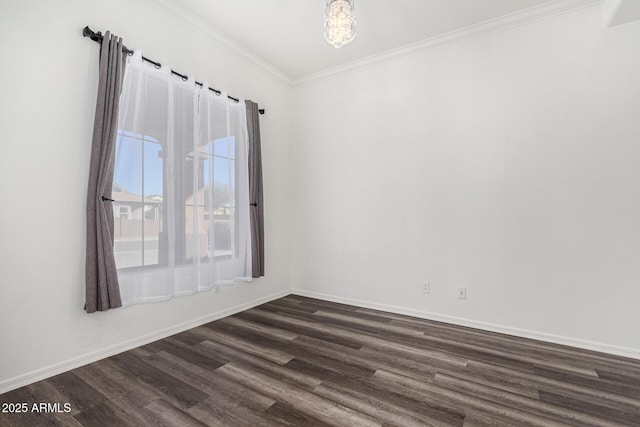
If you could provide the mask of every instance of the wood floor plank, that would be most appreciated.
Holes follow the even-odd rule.
[[[439,370],[439,372],[457,377],[468,381],[493,387],[503,391],[536,399],[539,399],[539,388],[537,384],[531,382],[515,376],[483,370],[474,369],[469,365],[463,370],[458,371],[444,370]]]
[[[164,397],[160,390],[140,381],[134,379],[132,375],[127,376],[125,372],[110,360],[107,359],[73,370],[79,377],[106,396],[110,402],[126,402],[127,407],[138,409],[145,406],[150,402]]]
[[[80,412],[99,404],[108,399],[102,394],[81,379],[73,372],[67,372],[48,379],[44,381],[44,384],[50,384],[57,389],[55,400],[64,399],[64,403],[69,403],[73,414]]]
[[[637,391],[640,396],[640,373],[630,369],[626,366],[623,367],[619,366],[603,366],[599,364],[595,369],[599,378],[616,382],[623,384]]]
[[[602,353],[590,350],[576,348],[554,343],[497,333],[469,327],[454,325],[442,322],[406,316],[393,313],[377,311],[365,308],[358,308],[357,312],[372,313],[391,319],[394,323],[409,324],[419,328],[424,328],[426,333],[432,333],[439,330],[455,340],[466,340],[475,338],[485,340],[499,342],[506,348],[519,347],[525,351],[536,349],[547,351],[550,356],[563,354],[573,356],[582,361],[589,361],[595,364],[601,363],[607,366],[611,365],[617,370],[623,367],[636,370],[640,369],[638,360],[622,356]]]
[[[277,424],[268,419],[264,415],[264,411],[257,412],[249,406],[245,405],[242,401],[235,399],[231,399],[227,396],[214,396],[187,410],[191,415],[206,425],[211,426],[257,427],[277,427]]]
[[[229,378],[280,401],[284,400],[299,411],[328,424],[338,426],[382,426],[382,423],[368,416],[341,406],[319,396],[305,391],[278,380],[230,363],[217,370]]]
[[[633,406],[640,406],[640,397],[636,394],[629,395],[619,394],[619,390],[610,391],[604,390],[598,387],[598,383],[591,381],[581,384],[571,381],[567,381],[565,377],[558,379],[510,369],[505,367],[481,361],[470,361],[467,370],[475,370],[490,373],[497,373],[498,375],[511,376],[525,384],[529,384],[536,387],[540,390],[566,390],[587,395],[605,401],[617,402]]]
[[[162,398],[162,394],[146,385],[141,385],[136,381],[132,381],[121,378],[118,371],[109,366],[108,360],[96,363],[73,370],[79,377],[107,397],[108,401],[100,404],[101,408],[93,412],[93,408],[78,415],[77,420],[83,425],[94,425],[94,419],[102,413],[107,413],[108,418],[117,421],[118,417],[125,418],[126,422],[136,426],[149,424],[147,412],[145,408],[150,402]]]
[[[618,405],[606,405],[587,396],[581,397],[573,396],[569,396],[563,393],[555,393],[544,391],[540,391],[540,401],[546,403],[551,404],[556,408],[566,408],[564,412],[574,414],[573,416],[576,420],[586,414],[585,418],[599,419],[601,424],[604,425],[608,422],[615,422],[619,425],[640,425],[640,412],[638,408],[628,407],[624,408]],[[544,411],[550,411],[546,406]],[[595,426],[599,424],[594,422]]]
[[[123,410],[121,405],[113,405],[108,402],[102,402],[102,403],[80,413],[74,416],[75,420],[81,425],[91,425],[109,427],[135,427],[139,424],[139,420],[135,420],[127,411]]]
[[[583,411],[576,411],[569,408],[553,404],[545,400],[532,398],[502,391],[495,388],[450,376],[441,374],[437,374],[434,380],[434,384],[441,385],[449,389],[459,392],[463,392],[468,395],[482,396],[483,399],[501,405],[524,410],[530,413],[536,414],[541,416],[550,415],[568,424],[583,426],[619,426],[619,424]]]
[[[173,426],[196,427],[206,427],[207,425],[192,416],[188,413],[172,405],[164,400],[157,400],[148,404],[145,408],[144,416],[152,425],[160,427],[161,426]]]
[[[469,427],[640,426],[640,360],[502,334],[304,297],[291,295],[1,395],[0,402],[71,403],[71,412],[0,414],[0,426],[181,426],[273,427],[278,426],[436,426]]]
[[[263,305],[263,308],[267,308],[272,307],[279,309],[285,308],[287,309],[309,313],[314,313],[317,309],[313,307],[309,307],[303,304],[298,303],[289,301],[285,298],[283,298],[278,300],[272,301]]]
[[[222,332],[208,328],[201,327],[193,331],[202,335],[206,340],[215,341],[231,347],[239,348],[247,353],[265,358],[279,364],[285,364],[294,357],[281,351],[270,348],[268,343],[264,344],[267,340],[263,338],[259,340],[263,342],[251,341],[244,338],[230,334],[227,332]]]
[[[202,367],[205,369],[214,370],[228,362],[228,360],[224,360],[213,353],[200,352],[196,350],[196,347],[185,344],[178,340],[172,338],[169,338],[156,342],[154,348],[154,354],[162,351],[170,353],[191,363]],[[147,355],[147,357],[152,357],[153,355]]]
[[[483,348],[503,353],[513,354],[524,353],[534,358],[538,361],[549,361],[571,366],[576,365],[586,369],[595,368],[601,366],[607,366],[602,359],[594,360],[591,356],[588,361],[580,357],[576,357],[577,352],[560,351],[539,345],[529,345],[525,342],[520,342],[513,340],[509,341],[504,335],[488,333],[481,334],[475,333],[469,333],[465,330],[456,330],[449,327],[447,328],[437,325],[436,326],[423,324],[419,326],[411,322],[395,320],[390,321],[392,325],[401,325],[406,328],[422,331],[425,336],[446,341],[462,342]],[[593,377],[593,372],[589,372]]]
[[[512,352],[507,348],[494,349],[489,347],[466,342],[452,342],[449,337],[444,338],[425,335],[424,333],[400,326],[390,325],[382,325],[376,322],[352,316],[322,311],[319,311],[312,314],[315,316],[341,321],[348,325],[366,326],[374,333],[379,333],[384,330],[385,335],[395,334],[401,337],[414,338],[420,337],[425,341],[424,345],[428,345],[431,348],[438,346],[444,350],[466,355],[466,351],[478,352],[494,357],[508,357],[515,361],[577,373],[589,376],[598,377],[593,367],[588,367],[580,366],[572,359],[561,362],[551,361],[543,357],[532,357],[530,352],[520,354]],[[412,344],[424,344],[420,342],[411,341]]]
[[[218,321],[218,323],[227,324],[253,331],[262,334],[284,340],[291,340],[296,338],[298,334],[285,330],[265,325],[238,317],[229,317]]]
[[[294,358],[285,365],[287,369],[300,375],[315,379],[315,383],[311,389],[315,392],[319,385],[327,381],[331,381],[338,384],[342,383],[346,380],[365,381],[372,376],[375,371],[369,371],[365,377],[359,374],[354,375],[350,372],[340,368],[331,363],[322,363],[327,359],[312,359]]]
[[[458,408],[442,405],[438,402],[420,399],[400,393],[374,381],[362,381],[361,379],[348,376],[330,375],[319,387],[329,387],[338,388],[344,393],[367,402],[375,402],[411,417],[424,420],[425,424],[448,425],[459,426],[464,418],[464,412]],[[316,388],[315,393],[319,392],[320,388]]]
[[[535,367],[535,373],[540,378],[546,378],[555,379],[565,383],[583,386],[589,388],[595,389],[612,394],[631,397],[636,399],[640,399],[640,391],[637,385],[631,385],[603,378],[595,378],[588,376],[583,376],[562,371],[558,371],[544,367]]]
[[[358,311],[360,310],[360,307],[344,304],[340,304],[313,298],[306,297],[295,295],[289,295],[285,297],[278,300],[295,301],[302,304],[307,303],[311,303],[315,305],[321,305],[330,308],[337,308],[341,310]]]
[[[360,337],[352,334],[348,336],[336,334],[331,331],[319,328],[317,324],[310,325],[305,319],[307,317],[294,315],[282,316],[286,313],[273,313],[276,315],[270,315],[268,311],[258,311],[250,310],[241,314],[242,318],[249,319],[254,322],[270,325],[289,330],[300,336],[312,337],[333,344],[338,344],[343,346],[357,349],[362,347],[364,343]]]
[[[282,322],[293,326],[300,325],[312,329],[329,333],[341,338],[350,339],[355,341],[359,340],[364,344],[371,347],[378,347],[387,351],[400,352],[410,355],[423,356],[450,362],[456,362],[461,366],[466,366],[466,359],[434,350],[430,350],[426,346],[420,347],[408,345],[375,336],[358,331],[357,332],[341,327],[325,324],[314,323],[313,321],[293,318],[285,314],[278,316],[268,312],[256,308],[251,310],[252,313],[270,319],[278,319]]]
[[[211,400],[211,397],[219,398],[223,398],[227,400],[242,402],[244,406],[249,408],[255,412],[259,412],[263,411],[274,404],[275,400],[262,394],[258,393],[247,387],[229,380],[215,371],[206,370],[168,353],[161,352],[151,358],[148,362],[161,369],[178,374],[192,385],[197,387],[208,395],[207,400]]]
[[[323,303],[316,300],[315,301],[303,302],[298,303],[302,306],[315,310],[314,313],[321,312],[328,312],[345,315],[354,316],[359,318],[376,322],[383,324],[392,324],[392,320],[377,314],[359,312],[359,311],[349,308],[345,308],[332,303]]]
[[[380,420],[390,426],[407,427],[411,426],[418,427],[424,426],[445,427],[457,427],[462,425],[464,418],[462,414],[439,410],[438,415],[434,409],[426,410],[425,405],[416,412],[404,406],[396,405],[378,393],[364,393],[357,391],[352,387],[346,387],[327,382],[322,384],[315,389],[315,393],[337,403]]]
[[[367,381],[377,369],[388,367],[394,369],[393,365],[375,360],[371,360],[366,357],[362,357],[362,350],[355,350],[342,347],[338,345],[326,345],[322,341],[309,337],[302,336],[295,339],[294,342],[297,347],[290,351],[295,354],[295,359],[309,363],[341,374]],[[398,368],[404,372],[403,368]]]
[[[280,426],[286,426],[297,427],[301,426],[310,427],[325,427],[333,425],[321,421],[285,403],[277,402],[265,411],[263,418]]]
[[[374,376],[374,380],[394,390],[419,398],[437,401],[444,405],[455,406],[480,410],[488,410],[506,419],[511,419],[515,426],[521,423],[546,427],[553,427],[566,426],[567,424],[551,417],[541,416],[519,409],[515,409],[507,405],[498,404],[480,397],[476,394],[462,393],[436,384],[418,381],[408,377],[380,370]]]
[[[177,378],[147,363],[143,360],[129,352],[110,357],[113,362],[129,372],[137,379],[160,391],[162,394],[174,399],[184,407],[188,408],[198,403],[207,397],[205,393]]]
[[[474,409],[469,409],[465,417],[463,427],[514,427],[513,421],[492,413]],[[520,427],[531,426],[532,424],[524,422],[516,424]]]
[[[260,306],[263,310],[278,314],[279,313],[283,314],[287,314],[296,316],[308,314],[313,311],[306,309],[303,307],[295,307],[272,304],[268,303]]]
[[[226,355],[225,356],[237,363],[241,363],[249,366],[253,369],[266,374],[274,376],[282,380],[303,388],[311,390],[321,383],[321,380],[308,375],[302,374],[289,368],[290,361],[284,366],[274,362],[255,356],[245,353],[237,349],[215,342],[206,340],[198,345],[204,350]]]

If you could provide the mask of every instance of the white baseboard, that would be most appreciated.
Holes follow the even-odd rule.
[[[15,389],[103,359],[150,343],[167,337],[240,312],[270,301],[289,295],[290,291],[286,290],[242,304],[194,319],[139,337],[95,351],[78,356],[74,358],[26,373],[0,382],[0,395]]]
[[[407,308],[365,301],[357,299],[346,298],[298,289],[293,289],[291,294],[355,306],[430,320],[437,321],[494,332],[574,347],[637,359],[640,359],[640,350],[562,336],[478,321]]]

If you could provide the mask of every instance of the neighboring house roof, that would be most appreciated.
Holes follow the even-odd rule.
[[[135,194],[128,191],[123,187],[116,183],[114,183],[112,189],[112,197],[114,201],[123,202],[134,202],[157,203],[162,202],[163,199],[161,195],[152,195],[144,198],[139,194]]]

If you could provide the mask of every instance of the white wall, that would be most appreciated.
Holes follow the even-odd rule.
[[[640,22],[604,30],[600,8],[593,7],[455,45],[305,84],[294,89],[293,128],[294,217],[292,283],[302,293],[403,311],[640,357],[640,48]],[[421,283],[431,280],[432,294],[421,295]],[[456,299],[457,287],[467,287],[468,300]]]
[[[60,1],[23,0],[19,1],[0,0],[0,296],[0,392],[85,361],[198,322],[204,317],[269,298],[289,290],[289,246],[288,219],[290,87],[218,42],[141,0],[70,0]],[[144,305],[89,315],[83,311],[84,293],[85,205],[91,138],[97,86],[98,45],[80,35],[85,24],[99,31],[109,29],[123,37],[130,47],[140,47],[149,57],[165,61],[178,70],[189,72],[232,94],[254,100],[268,110],[262,121],[266,208],[267,276],[252,283],[157,304]]]

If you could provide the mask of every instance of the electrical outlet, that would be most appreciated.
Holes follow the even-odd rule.
[[[462,287],[458,288],[458,299],[466,299],[467,295],[466,294],[466,289],[465,287]]]
[[[422,294],[430,294],[430,283],[429,281],[425,281],[423,284]]]

